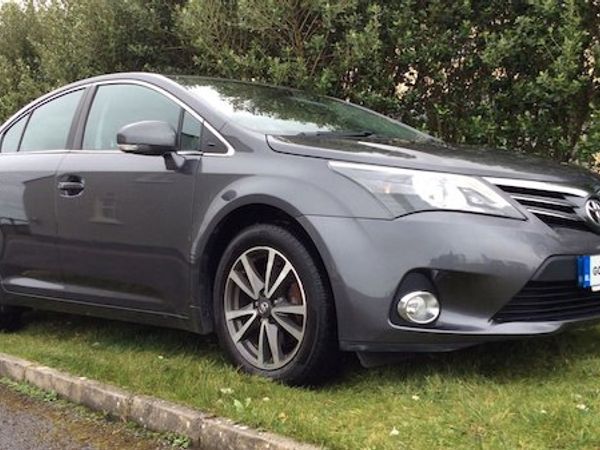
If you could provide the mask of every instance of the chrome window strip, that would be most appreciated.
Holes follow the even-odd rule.
[[[0,157],[3,156],[21,156],[35,154],[65,154],[71,152],[71,150],[67,150],[63,149],[64,150],[42,150],[24,151],[12,152],[0,153]]]

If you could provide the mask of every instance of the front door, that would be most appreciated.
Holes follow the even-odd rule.
[[[189,292],[190,248],[193,195],[196,175],[200,161],[200,156],[177,156],[179,164],[173,165],[169,157],[137,155],[122,152],[117,149],[116,136],[119,129],[125,125],[145,120],[165,121],[179,131],[181,150],[197,150],[202,124],[164,94],[148,87],[131,84],[107,84],[98,87],[90,108],[80,150],[69,153],[61,162],[57,176],[57,183],[66,183],[56,197],[57,213],[57,240],[63,278],[68,297],[77,301],[116,308],[183,316],[187,314]]]

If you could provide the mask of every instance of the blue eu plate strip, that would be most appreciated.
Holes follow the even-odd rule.
[[[590,256],[579,256],[577,260],[578,272],[578,282],[580,286],[584,288],[588,288],[591,286],[590,273],[591,262],[590,261]]]

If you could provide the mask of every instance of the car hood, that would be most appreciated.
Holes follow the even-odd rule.
[[[453,147],[435,141],[424,143],[411,143],[395,139],[364,138],[358,139],[338,138],[330,136],[324,137],[302,136],[267,136],[267,142],[274,151],[290,154],[353,162],[456,173],[488,177],[496,177],[565,183],[595,191],[600,178],[585,169],[519,153],[479,147]]]

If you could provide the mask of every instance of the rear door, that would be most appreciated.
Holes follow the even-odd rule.
[[[157,120],[169,123],[179,132],[180,150],[198,150],[202,123],[171,96],[150,86],[125,83],[97,85],[80,142],[81,150],[69,153],[61,162],[56,179],[70,188],[57,193],[56,199],[58,228],[57,233],[61,267],[67,296],[80,302],[108,307],[184,317],[187,313],[189,293],[189,271],[192,207],[196,174],[200,160],[200,153],[169,157],[137,155],[118,151],[116,139],[118,130],[128,124],[146,120]]]
[[[0,280],[4,290],[12,293],[50,297],[62,296],[56,238],[55,193],[57,189],[55,176],[60,162],[66,155],[72,130],[73,121],[85,90],[79,89],[53,98],[15,120],[0,139]]]

